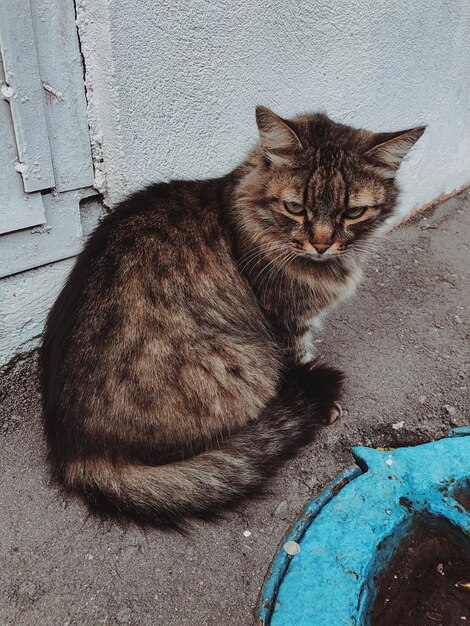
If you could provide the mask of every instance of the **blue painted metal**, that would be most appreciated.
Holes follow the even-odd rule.
[[[10,88],[7,92],[16,138],[19,160],[24,166],[22,173],[25,192],[33,192],[54,187],[54,177],[44,103],[43,88],[40,79],[30,4],[29,0],[17,0],[13,3],[4,0],[0,0],[1,13],[0,28],[0,50],[3,61],[6,84]]]
[[[0,278],[76,255],[83,248],[82,217],[91,213],[89,201],[86,208],[79,205],[82,199],[97,193],[92,187],[94,178],[86,109],[85,88],[73,1],[55,0],[0,0],[0,173],[3,177],[0,186]]]
[[[45,110],[55,183],[56,191],[63,192],[93,186],[94,180],[88,124],[86,113],[86,98],[75,14],[74,2],[61,0],[30,0],[32,21],[37,48],[37,59],[45,104]]]
[[[470,514],[454,497],[459,490],[467,489],[470,476],[470,428],[452,430],[451,437],[419,446],[383,451],[362,447],[351,449],[357,465],[347,469],[317,498],[311,502],[283,540],[272,565],[258,602],[259,624],[265,626],[299,626],[368,625],[370,612],[377,593],[376,579],[387,566],[400,543],[410,535],[418,518],[431,525],[438,524],[442,533],[459,537],[462,547],[470,551]],[[296,541],[302,547],[299,554],[289,558],[282,546],[288,541]]]
[[[22,178],[19,172],[15,171],[15,164],[18,160],[18,151],[10,106],[6,100],[0,96],[0,173],[1,177],[0,192],[0,234],[7,233],[32,226],[43,224],[46,218],[41,192],[25,194]],[[2,59],[0,53],[0,84],[5,85]],[[0,272],[3,267],[3,258],[0,262]]]

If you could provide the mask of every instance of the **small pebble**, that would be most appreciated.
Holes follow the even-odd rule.
[[[391,467],[393,464],[393,460],[390,458],[386,460],[386,463],[388,467]]]
[[[298,543],[294,541],[287,541],[283,546],[284,550],[289,556],[293,556],[298,555],[301,549],[300,545]]]
[[[131,621],[132,613],[130,608],[128,607],[124,607],[115,615],[115,619],[117,623],[122,624],[126,624],[130,622]]]
[[[275,517],[276,516],[280,516],[284,514],[287,510],[288,506],[287,507],[288,504],[286,500],[282,500],[276,508],[274,512]]]
[[[444,407],[447,413],[451,416],[455,416],[456,414],[456,409],[454,406],[450,405],[445,405]]]
[[[31,598],[33,598],[36,592],[36,585],[32,582],[26,581],[21,584],[18,591],[20,595],[27,596]]]
[[[404,427],[404,421],[402,420],[391,425],[394,430],[398,430]]]
[[[245,530],[243,533],[244,537],[248,538],[249,537],[250,537],[252,533],[248,530]]]

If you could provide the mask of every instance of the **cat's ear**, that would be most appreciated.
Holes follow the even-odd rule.
[[[278,116],[269,109],[262,106],[256,106],[256,120],[260,136],[261,146],[266,156],[273,164],[278,165],[288,164],[293,160],[295,153],[301,149],[302,145],[294,130],[289,126],[287,122]]]
[[[377,162],[377,164],[385,169],[389,176],[393,176],[399,168],[403,158],[422,135],[427,126],[420,126],[408,130],[391,133],[377,133],[373,135],[364,156],[366,156]]]

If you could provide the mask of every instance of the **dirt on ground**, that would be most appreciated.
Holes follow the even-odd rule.
[[[321,430],[315,442],[282,468],[267,484],[264,497],[246,501],[216,524],[196,523],[187,536],[102,522],[89,516],[82,503],[66,500],[49,482],[42,431],[35,354],[20,359],[3,370],[0,382],[0,626],[126,624],[141,626],[247,626],[254,623],[253,611],[263,578],[284,532],[308,502],[346,466],[352,463],[351,445],[396,446],[423,442],[444,436],[450,427],[469,424],[468,361],[470,258],[470,194],[469,190],[395,229],[369,262],[365,281],[354,298],[332,314],[317,345],[325,361],[343,368],[348,378],[343,403],[344,417],[338,422]]]
[[[379,591],[372,614],[371,621],[372,626],[445,626],[460,626],[470,619],[470,555],[463,552],[462,546],[452,543],[445,537],[428,531],[425,527],[418,527],[406,546],[402,546],[379,583]]]

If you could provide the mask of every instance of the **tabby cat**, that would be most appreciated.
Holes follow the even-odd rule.
[[[199,181],[178,181],[154,184],[128,198],[102,221],[90,238],[49,315],[41,353],[41,368],[45,429],[54,477],[70,492],[82,495],[94,510],[164,526],[180,526],[188,517],[209,515],[259,487],[279,463],[311,439],[319,423],[329,423],[339,415],[340,372],[315,362],[314,339],[325,313],[355,290],[371,240],[392,212],[398,199],[395,175],[403,157],[423,133],[424,127],[393,133],[375,133],[335,123],[324,114],[309,114],[286,121],[263,106],[255,110],[260,139],[242,164],[222,178]]]

